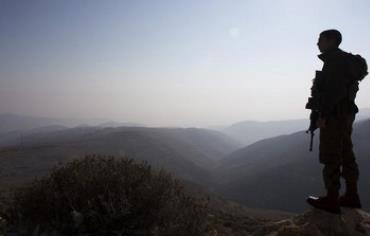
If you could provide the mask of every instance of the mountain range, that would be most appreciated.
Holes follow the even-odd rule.
[[[205,185],[209,185],[213,180],[211,171],[224,156],[240,147],[240,143],[217,131],[191,128],[156,128],[134,127],[107,128],[95,127],[79,127],[52,131],[33,133],[23,136],[21,142],[17,141],[11,145],[0,149],[0,170],[1,176],[0,185],[16,180],[44,174],[55,164],[88,155],[99,155],[126,156],[137,160],[146,161],[154,167],[163,168],[172,172],[184,179]]]
[[[220,131],[196,128],[180,128],[118,127],[90,126],[71,128],[55,125],[31,129],[26,132],[13,131],[0,134],[0,188],[7,187],[30,180],[34,177],[44,175],[54,166],[75,158],[80,158],[86,155],[100,155],[127,156],[137,160],[146,161],[155,168],[164,168],[183,180],[200,186],[210,193],[218,195],[223,198],[241,203],[248,207],[264,209],[274,209],[292,212],[300,212],[307,208],[305,198],[310,194],[322,194],[324,190],[322,182],[321,171],[322,167],[318,160],[318,131],[315,137],[313,153],[308,151],[309,137],[304,131],[300,131],[260,140],[249,145],[244,145],[243,142]],[[370,175],[366,168],[370,165],[368,158],[370,152],[369,145],[370,139],[370,120],[362,120],[355,124],[353,139],[361,173],[360,182],[360,192],[365,210],[370,208],[370,203],[365,200],[370,198],[370,191],[366,185]]]
[[[64,128],[91,126],[108,127],[133,126],[135,127],[144,125],[138,123],[130,122],[119,122],[113,121],[106,119],[73,119],[65,118],[61,119],[31,116],[20,115],[11,113],[4,113],[0,115],[0,134],[12,132],[16,132],[20,133],[27,132],[36,132],[40,129],[44,129],[50,127],[66,127]]]

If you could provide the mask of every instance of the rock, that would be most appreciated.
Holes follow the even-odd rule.
[[[356,209],[342,208],[342,213],[339,215],[333,214],[317,209],[310,210],[301,215],[299,215],[289,219],[269,223],[263,226],[253,233],[253,236],[363,236],[370,235],[370,214],[360,209]]]

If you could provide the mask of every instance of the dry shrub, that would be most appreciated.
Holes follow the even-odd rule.
[[[136,236],[143,235],[148,236],[152,235],[171,236],[206,235],[206,200],[195,198],[187,194],[180,183],[168,173],[162,170],[153,170],[146,162],[138,163],[131,159],[93,156],[89,156],[80,160],[76,160],[54,168],[49,175],[34,181],[30,184],[15,191],[11,204],[6,212],[5,217],[10,225],[21,235],[57,233],[64,235],[123,235]]]

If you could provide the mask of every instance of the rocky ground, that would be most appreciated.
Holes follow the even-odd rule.
[[[310,210],[301,215],[286,219],[268,223],[260,227],[254,232],[249,235],[255,236],[361,236],[370,235],[370,214],[360,209],[350,209],[342,208],[342,213],[339,215],[332,214],[327,212],[315,209]]]

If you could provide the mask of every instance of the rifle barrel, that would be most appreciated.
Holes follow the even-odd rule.
[[[310,146],[309,151],[312,152],[313,148],[313,143],[314,133],[312,130],[311,133]]]

